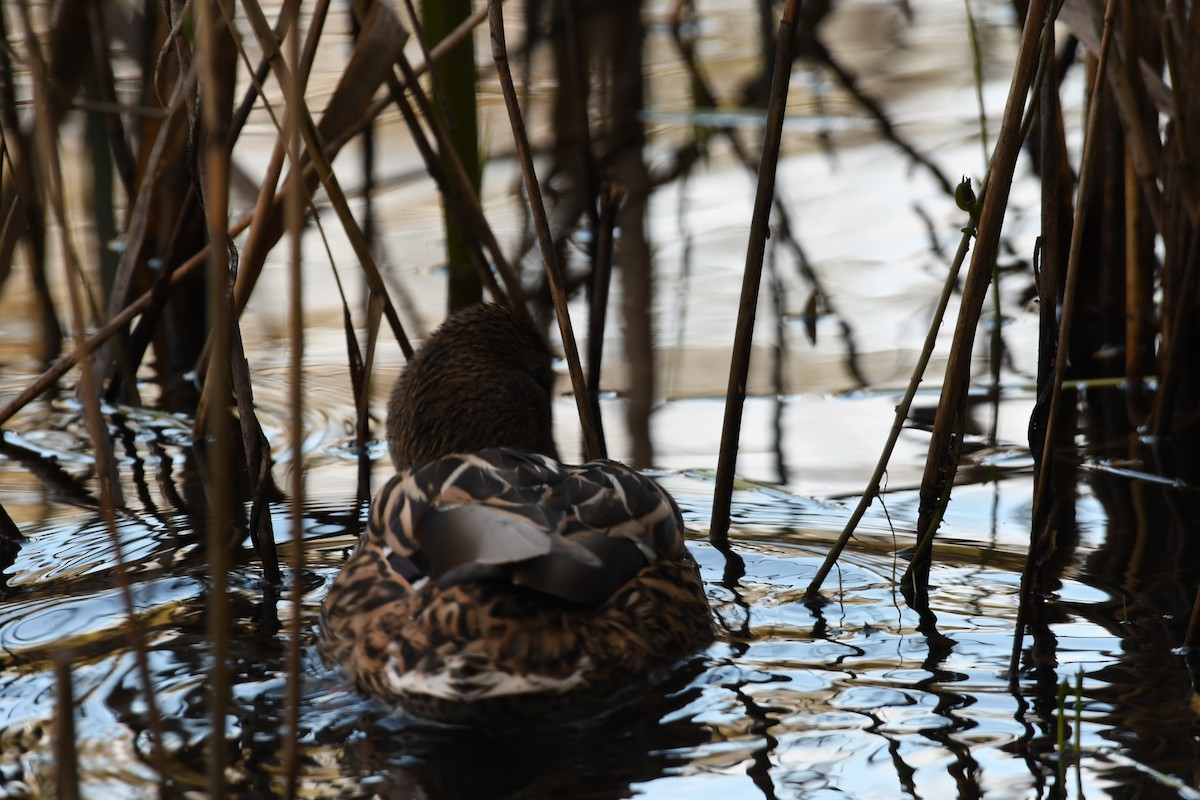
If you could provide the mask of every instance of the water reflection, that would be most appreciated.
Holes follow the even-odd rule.
[[[1181,518],[1180,490],[1096,468],[1084,473],[1095,500],[1081,503],[1081,533],[1071,541],[1088,574],[1062,569],[1030,645],[1026,669],[1011,686],[1007,670],[1012,633],[1028,496],[1024,454],[981,450],[976,461],[992,483],[959,488],[933,578],[934,628],[899,602],[895,586],[911,531],[889,529],[889,515],[873,509],[854,547],[837,567],[824,603],[806,602],[803,592],[848,513],[841,502],[813,500],[777,486],[744,481],[736,494],[733,558],[694,538],[692,544],[722,630],[718,644],[609,716],[547,730],[469,731],[422,726],[356,696],[308,650],[301,731],[306,795],[334,791],[340,796],[510,797],[590,796],[807,797],[839,792],[859,797],[1058,797],[1058,682],[1083,670],[1082,778],[1089,794],[1116,786],[1151,797],[1165,785],[1153,773],[1190,777],[1198,755],[1184,660],[1167,654],[1182,634],[1191,572],[1155,569],[1136,531],[1165,528]],[[69,437],[38,449],[16,436],[0,452],[0,473],[35,471],[83,509],[59,510],[43,524],[19,523],[21,540],[11,540],[0,625],[0,754],[28,781],[52,763],[47,732],[53,712],[52,656],[64,644],[73,647],[82,772],[89,797],[153,795],[146,710],[109,573],[115,560],[109,538],[86,494],[88,461],[75,455],[65,468],[57,454],[78,452]],[[208,585],[202,543],[203,517],[186,511],[192,464],[172,422],[152,423],[128,414],[120,418],[121,466],[128,502],[116,525],[125,561],[134,568],[134,601],[148,631],[150,676],[164,723],[173,788],[201,788],[205,746],[213,734],[206,714],[210,657],[204,614]],[[293,612],[266,588],[244,531],[236,531],[230,661],[236,684],[225,736],[237,794],[258,797],[280,791],[285,646],[276,620]],[[352,479],[333,495],[318,487],[305,511],[305,639],[310,641],[318,603],[362,526]],[[703,530],[711,501],[712,473],[661,471],[658,478],[677,496],[689,525]],[[916,493],[906,489],[885,496],[891,520],[907,519]],[[313,471],[357,468],[332,448],[314,453]],[[273,506],[278,543],[291,546],[286,505]],[[1179,553],[1188,546],[1183,535],[1169,540]]]
[[[687,764],[691,750],[710,739],[706,728],[680,712],[697,698],[701,690],[692,683],[705,665],[696,660],[655,691],[601,719],[541,730],[493,731],[466,729],[441,729],[390,716],[363,716],[317,732],[317,737],[339,743],[339,763],[344,773],[362,776],[362,789],[388,797],[478,798],[578,796],[582,789],[588,797],[627,797],[633,784],[650,782]]]

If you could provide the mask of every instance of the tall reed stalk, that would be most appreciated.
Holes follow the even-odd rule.
[[[710,539],[716,547],[728,550],[728,535],[732,494],[755,318],[767,238],[769,234],[769,218],[774,198],[775,174],[780,152],[783,124],[790,80],[795,27],[799,6],[798,0],[788,0],[781,16],[768,108],[768,117],[759,163],[758,178],[730,368],[713,506]]]
[[[288,302],[290,365],[288,398],[291,416],[290,445],[291,556],[290,561],[291,596],[286,663],[287,671],[283,764],[285,797],[295,797],[300,773],[299,752],[302,674],[300,670],[304,588],[304,445],[306,428],[304,410],[304,318],[302,273],[303,241],[306,201],[300,166],[301,139],[296,111],[303,106],[304,76],[306,72],[301,61],[298,21],[292,20],[287,56],[291,80],[284,87],[289,112],[282,134],[292,167],[285,189],[285,213],[289,244],[288,273],[289,281]]]
[[[211,729],[206,756],[208,796],[217,798],[225,794],[227,762],[226,720],[230,699],[229,643],[231,626],[228,574],[230,569],[228,532],[224,521],[229,519],[234,503],[234,490],[226,466],[232,462],[234,447],[232,417],[227,413],[226,392],[231,385],[230,348],[230,307],[227,299],[231,286],[231,261],[227,244],[230,155],[225,143],[232,107],[233,80],[225,73],[230,63],[223,51],[218,7],[209,0],[200,0],[196,5],[198,60],[201,86],[200,120],[205,134],[199,165],[202,172],[201,192],[209,243],[207,271],[210,355],[205,380],[214,411],[209,420],[207,451],[211,468],[207,489],[209,500],[208,558],[210,566],[207,616],[210,653],[208,710]]]

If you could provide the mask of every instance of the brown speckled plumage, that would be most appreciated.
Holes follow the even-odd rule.
[[[540,333],[526,320],[500,304],[478,304],[458,312],[429,337],[394,386],[389,401],[386,427],[390,455],[397,469],[447,454],[504,446],[519,447],[556,457],[552,431],[551,400],[554,377],[551,355]]]
[[[459,313],[432,335],[393,393],[388,426],[392,457],[404,467],[375,496],[366,530],[322,605],[320,650],[328,662],[341,666],[362,693],[402,706],[414,714],[447,721],[475,721],[587,706],[712,642],[712,620],[696,565],[685,547],[682,521],[673,500],[651,480],[611,460],[566,467],[555,460],[549,438],[549,354],[539,335],[505,308],[482,306]],[[530,396],[529,406],[514,402],[517,396]],[[485,328],[496,338],[480,343]],[[433,400],[438,407],[411,408]]]

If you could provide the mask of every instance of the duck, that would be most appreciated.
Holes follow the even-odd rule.
[[[435,722],[469,724],[579,716],[608,708],[714,641],[713,620],[698,567],[686,545],[683,520],[675,500],[652,479],[612,459],[567,466],[558,460],[552,428],[553,358],[546,341],[526,315],[504,305],[483,302],[453,314],[429,336],[394,385],[388,404],[386,429],[389,454],[397,471],[374,496],[365,529],[321,605],[318,648],[326,664],[340,668],[359,693]]]

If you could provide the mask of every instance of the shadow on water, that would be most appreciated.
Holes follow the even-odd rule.
[[[1194,653],[1183,647],[1200,580],[1200,554],[1194,534],[1200,522],[1200,493],[1194,488],[1200,475],[1194,457],[1195,441],[1156,441],[1128,431],[1126,392],[1114,389],[1091,389],[1083,405],[1083,426],[1090,444],[1076,467],[1077,486],[1090,494],[1102,513],[1079,522],[1074,528],[1062,528],[1043,570],[1042,583],[1054,591],[1039,608],[1025,666],[1036,690],[1030,698],[1048,739],[1052,739],[1058,681],[1082,679],[1088,716],[1111,727],[1103,736],[1112,752],[1112,777],[1120,783],[1145,781],[1138,773],[1158,776],[1140,796],[1175,796],[1183,787],[1200,787],[1200,726],[1197,722],[1192,676]],[[1081,578],[1094,591],[1082,593],[1067,587],[1062,577],[1077,560]],[[1087,653],[1093,641],[1110,637],[1114,659],[1099,662]],[[1027,743],[1034,751],[1052,749],[1053,743],[1031,737]]]
[[[438,728],[369,707],[336,720],[330,714],[324,728],[312,731],[314,741],[328,743],[343,774],[361,776],[357,782],[363,792],[398,797],[452,797],[475,798],[580,796],[593,798],[628,797],[632,787],[686,767],[691,750],[709,740],[708,730],[684,712],[702,691],[696,683],[707,667],[701,659],[680,668],[670,679],[643,697],[601,718],[558,727],[520,731]]]

